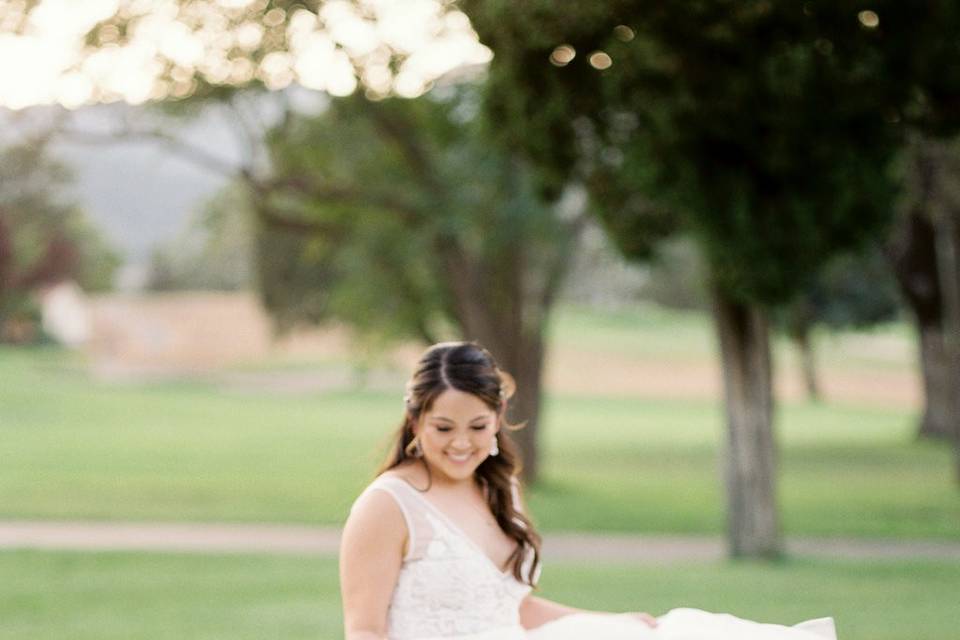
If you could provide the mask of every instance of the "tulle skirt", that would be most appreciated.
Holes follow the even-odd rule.
[[[658,618],[658,626],[654,628],[631,616],[589,613],[568,615],[531,630],[525,630],[518,625],[454,638],[431,638],[423,640],[837,640],[832,618],[813,619],[791,626],[754,622],[723,613],[715,613],[689,608],[677,608]]]
[[[564,617],[527,632],[527,640],[773,640],[837,640],[832,618],[809,620],[794,626],[787,626],[754,622],[723,613],[715,613],[689,608],[677,608],[657,618],[658,625],[655,629],[629,615],[577,614]]]

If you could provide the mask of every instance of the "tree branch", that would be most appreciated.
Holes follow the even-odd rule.
[[[314,220],[307,220],[300,218],[294,218],[280,214],[270,207],[265,205],[261,205],[253,207],[257,217],[269,228],[304,234],[319,235],[334,239],[341,239],[346,233],[345,228],[341,225],[332,224],[326,221]]]
[[[394,213],[407,223],[418,223],[421,213],[416,207],[391,194],[376,193],[368,189],[342,184],[325,184],[305,176],[291,176],[256,183],[259,189],[265,192],[274,192],[282,190],[289,190],[305,197],[322,201],[373,207]],[[247,179],[253,180],[252,176]]]
[[[394,144],[406,160],[415,177],[433,197],[439,206],[448,201],[446,190],[442,184],[436,177],[436,172],[429,159],[428,153],[415,135],[410,134],[417,129],[412,123],[400,121],[387,112],[382,105],[361,98],[357,102],[372,121],[376,129]]]
[[[258,124],[251,123],[243,108],[239,103],[239,93],[235,93],[230,96],[229,100],[222,105],[226,109],[221,112],[225,121],[236,133],[237,137],[241,140],[247,151],[247,161],[243,164],[252,171],[256,171],[258,167],[258,160],[266,156],[266,151],[262,148],[263,137],[256,134]]]
[[[237,166],[201,148],[183,141],[162,131],[150,130],[122,130],[110,132],[96,132],[79,130],[67,128],[62,128],[56,133],[68,141],[77,142],[83,144],[114,144],[126,141],[147,141],[161,143],[169,150],[211,171],[228,178],[234,178],[243,173],[247,169],[242,166]]]

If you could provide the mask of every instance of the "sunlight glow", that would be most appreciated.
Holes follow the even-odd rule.
[[[447,9],[441,0],[331,0],[323,4],[318,16],[298,5],[291,16],[276,6],[256,21],[247,16],[268,6],[265,0],[199,0],[189,3],[167,0],[40,0],[20,33],[13,33],[27,5],[19,0],[9,0],[0,7],[0,60],[15,60],[19,63],[0,65],[0,106],[15,109],[55,102],[72,109],[93,102],[121,100],[136,104],[169,96],[186,96],[196,89],[198,79],[214,84],[244,84],[258,77],[268,88],[279,89],[294,83],[335,95],[348,95],[358,89],[358,75],[372,94],[415,97],[427,90],[436,79],[460,67],[486,64],[493,58],[490,50],[480,44],[465,14]],[[116,16],[129,22],[126,36],[113,24],[101,25],[96,44],[87,45],[83,38],[97,24]],[[268,51],[258,63],[247,55],[264,45],[275,47],[286,39],[288,48]],[[396,73],[391,71],[390,60],[397,62]]]

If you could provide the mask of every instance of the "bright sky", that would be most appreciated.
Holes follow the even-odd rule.
[[[490,50],[480,44],[464,13],[446,12],[436,0],[359,0],[364,16],[353,1],[328,0],[318,16],[301,9],[288,17],[279,8],[266,13],[265,22],[279,25],[289,18],[286,30],[291,51],[269,53],[257,67],[245,58],[227,58],[230,49],[252,50],[259,46],[266,30],[262,24],[237,19],[244,11],[265,4],[265,0],[194,0],[191,4],[168,0],[42,0],[30,15],[20,36],[13,32],[24,16],[24,0],[0,0],[0,106],[18,110],[31,105],[58,103],[70,109],[94,102],[124,100],[133,104],[190,93],[195,75],[213,82],[242,82],[258,76],[268,87],[280,89],[293,82],[334,95],[348,95],[356,89],[355,63],[361,67],[365,85],[380,94],[392,92],[411,98],[424,92],[432,80],[460,66],[487,63],[492,57]],[[95,25],[120,11],[139,16],[129,45],[112,44],[109,30],[106,45],[87,49],[83,37]],[[407,56],[396,76],[388,69],[392,52]],[[163,73],[168,62],[174,67],[168,77]],[[178,17],[178,4],[189,5]]]

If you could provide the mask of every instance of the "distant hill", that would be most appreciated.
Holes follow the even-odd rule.
[[[184,225],[189,215],[227,182],[225,177],[186,159],[157,143],[148,141],[125,141],[91,144],[57,141],[52,147],[54,154],[74,170],[76,181],[74,194],[93,221],[101,228],[130,265],[145,265],[155,245],[173,237]],[[184,126],[182,131],[191,144],[230,163],[237,163],[240,155],[231,125],[221,116],[211,112]],[[58,107],[41,106],[18,112],[0,109],[0,145],[22,140],[29,133],[50,125],[53,115],[62,112]],[[84,131],[105,132],[124,118],[137,115],[139,108],[119,103],[86,107],[70,113],[69,127]]]
[[[55,148],[56,154],[76,170],[77,184],[76,193],[84,207],[131,263],[146,263],[155,244],[173,237],[182,227],[190,213],[225,184],[225,178],[179,156],[152,142],[125,142],[113,144],[58,144]],[[239,157],[228,126],[221,118],[207,116],[186,128],[192,143],[229,160],[235,160]],[[101,130],[134,107],[115,104],[90,107],[75,112],[75,129]]]

